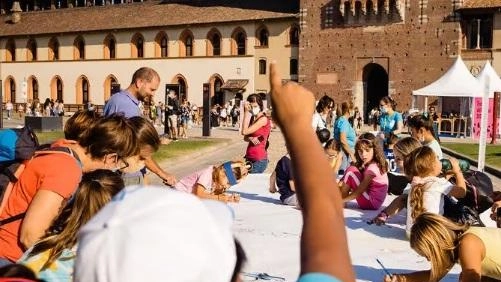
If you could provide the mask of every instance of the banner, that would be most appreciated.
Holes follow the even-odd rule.
[[[481,119],[482,115],[482,97],[477,97],[473,99],[473,106],[472,129],[472,137],[477,140],[480,138]],[[487,125],[488,123],[487,130],[487,138],[492,138],[493,115],[492,112],[494,108],[494,99],[489,97],[489,105],[487,118],[488,118]],[[499,135],[500,118],[496,118],[497,126],[497,134]]]

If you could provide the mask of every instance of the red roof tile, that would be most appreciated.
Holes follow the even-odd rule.
[[[28,35],[94,31],[157,27],[183,25],[192,25],[208,23],[216,23],[240,21],[246,21],[294,17],[295,13],[270,11],[254,9],[244,9],[236,7],[210,6],[194,6],[170,3],[166,4],[156,1],[148,1],[140,3],[76,8],[71,8],[21,13],[21,21],[15,24],[6,21],[6,14],[0,22],[0,36]]]
[[[461,8],[461,9],[478,8],[492,8],[501,7],[501,0],[464,0],[464,2]]]

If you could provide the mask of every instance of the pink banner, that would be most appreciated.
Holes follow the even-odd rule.
[[[472,134],[473,139],[479,139],[480,137],[481,120],[482,114],[482,98],[474,98],[473,105],[473,111]],[[494,98],[490,98],[489,100],[488,117],[487,138],[492,138],[492,133],[493,119],[492,115]],[[498,117],[497,122],[497,132],[499,135],[500,129],[500,120]]]

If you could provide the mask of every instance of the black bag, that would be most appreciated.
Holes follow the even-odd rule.
[[[478,226],[483,227],[485,226],[481,220],[478,212],[472,208],[463,204],[458,201],[447,195],[444,198],[444,216],[453,221],[462,224],[466,224],[472,226]]]

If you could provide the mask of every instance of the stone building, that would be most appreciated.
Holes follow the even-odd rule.
[[[41,100],[48,98],[64,100],[65,104],[84,104],[89,101],[101,106],[117,87],[126,88],[134,71],[141,66],[149,66],[157,70],[161,78],[161,86],[155,97],[155,101],[162,101],[165,93],[163,85],[172,83],[181,85],[181,95],[200,106],[202,102],[203,83],[210,83],[210,90],[213,102],[221,104],[235,97],[235,93],[246,95],[250,93],[269,91],[267,68],[272,59],[276,60],[283,71],[285,80],[297,80],[299,33],[297,13],[298,5],[294,6],[288,1],[276,1],[271,5],[265,1],[234,1],[170,0],[111,5],[91,5],[84,7],[22,11],[1,15],[0,28],[0,79],[3,87],[4,101],[11,100],[18,103],[37,98]]]
[[[501,63],[499,49],[501,42],[499,34],[501,1],[483,0],[357,0],[301,0],[300,13],[300,23],[301,31],[299,81],[312,90],[319,97],[325,95],[333,96],[337,102],[351,100],[365,113],[365,120],[370,109],[379,105],[380,98],[389,94],[398,102],[397,110],[405,110],[424,101],[412,99],[411,92],[432,82],[441,76],[452,64],[455,58],[461,54],[471,68],[475,68],[490,60],[496,70],[501,71]],[[481,29],[476,29],[479,22]]]

